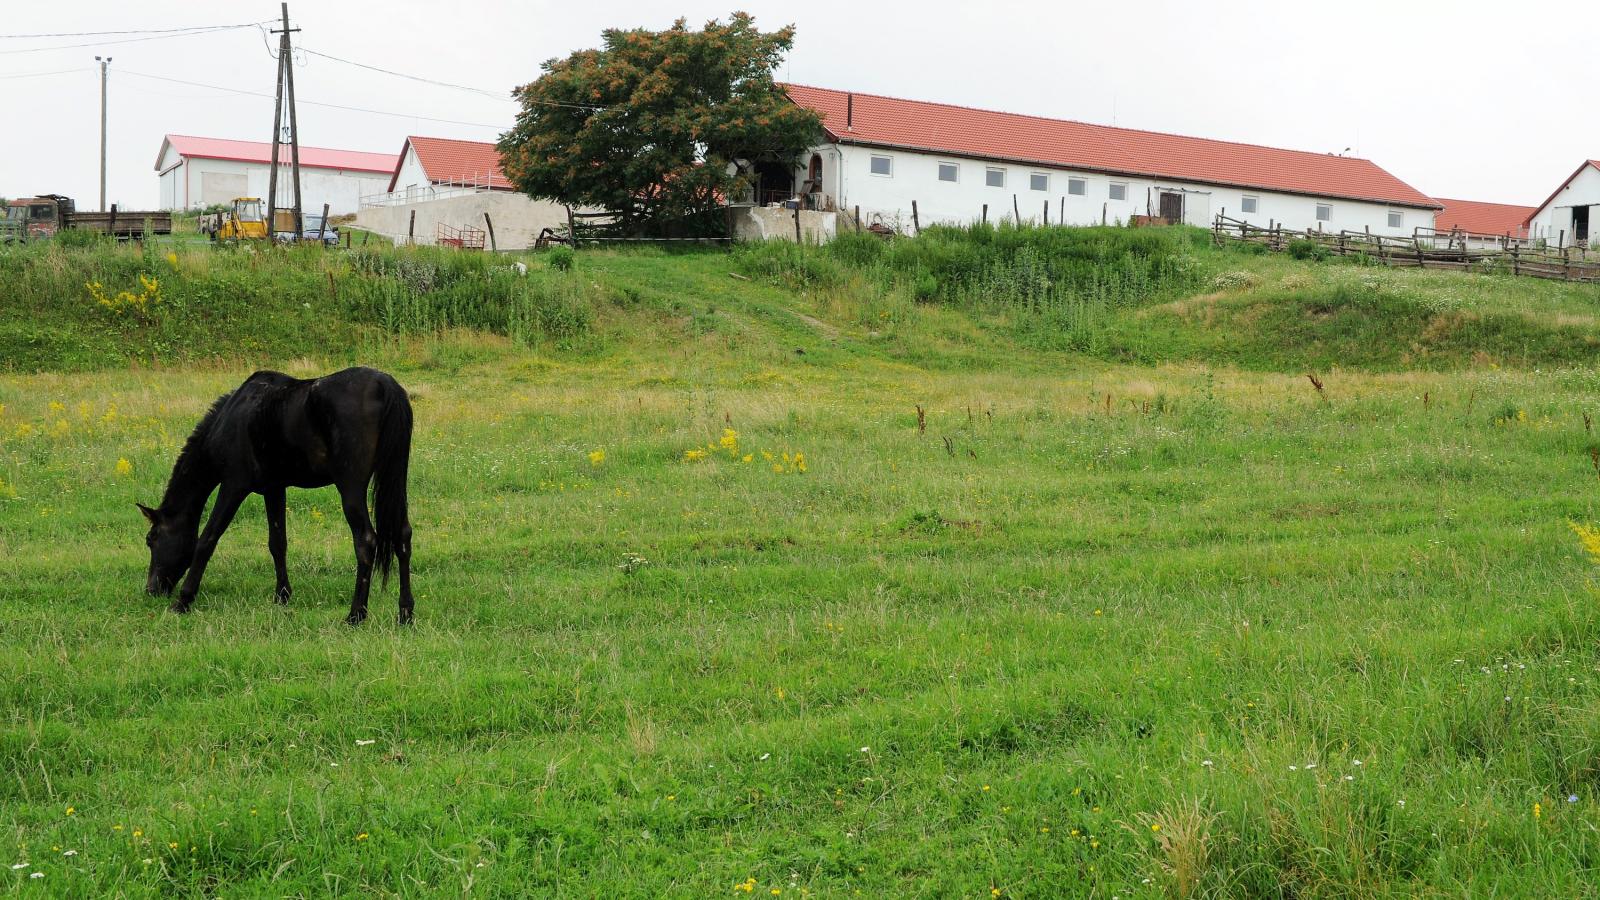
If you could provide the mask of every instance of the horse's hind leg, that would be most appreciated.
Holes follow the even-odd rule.
[[[286,569],[286,500],[284,488],[268,488],[262,492],[265,505],[268,528],[268,544],[274,563],[276,578],[275,601],[281,604],[288,604],[292,593]]]
[[[399,624],[409,624],[413,621],[414,603],[410,575],[411,543],[411,529],[408,522],[403,529],[401,537],[397,545],[395,554],[397,559],[399,572]]]
[[[376,554],[377,536],[368,514],[366,498],[366,484],[364,480],[358,483],[341,483],[339,487],[344,513],[351,529],[357,563],[356,585],[351,607],[346,622],[352,625],[359,624],[366,619],[372,569]]]

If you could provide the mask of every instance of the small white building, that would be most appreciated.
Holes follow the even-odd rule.
[[[1600,239],[1600,216],[1595,215],[1596,207],[1600,207],[1600,160],[1587,160],[1543,203],[1533,211],[1527,220],[1531,238],[1557,246],[1590,246]]]
[[[160,182],[160,203],[162,209],[181,210],[227,203],[237,197],[267,198],[270,180],[271,143],[172,135],[164,137],[155,166]],[[398,159],[392,154],[337,150],[303,146],[299,149],[303,211],[319,213],[325,202],[334,216],[357,212],[361,196],[385,191],[395,171]],[[280,169],[278,193],[281,206],[292,202],[292,188],[288,186],[288,165]],[[286,144],[281,151],[281,159],[287,164],[291,153]]]
[[[355,225],[402,243],[433,244],[468,229],[486,232],[493,226],[492,246],[502,250],[531,248],[544,228],[565,230],[568,222],[565,207],[551,201],[533,199],[519,192],[501,170],[499,152],[494,143],[418,136],[408,136],[383,189],[362,197]]]
[[[839,209],[849,227],[858,206],[863,226],[879,221],[909,231],[914,200],[921,224],[1010,219],[1078,225],[1125,222],[1139,215],[1209,227],[1217,213],[1263,226],[1276,223],[1290,229],[1353,230],[1408,237],[1416,227],[1431,227],[1440,204],[1368,160],[1098,125],[788,84],[789,99],[821,114],[827,138],[800,167],[758,166],[756,201],[761,205],[791,193],[810,195],[812,207]]]

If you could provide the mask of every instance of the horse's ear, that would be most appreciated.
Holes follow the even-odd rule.
[[[151,508],[141,503],[135,503],[146,519],[152,523],[156,522],[158,515],[157,510]]]

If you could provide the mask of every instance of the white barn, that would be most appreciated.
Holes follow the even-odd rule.
[[[565,230],[568,221],[565,207],[548,200],[531,198],[519,192],[502,171],[499,151],[494,143],[422,136],[408,136],[382,190],[362,197],[356,225],[400,243],[432,244],[463,229],[493,229],[493,246],[503,251],[532,247],[545,228]]]
[[[208,138],[168,134],[162,142],[155,168],[159,175],[161,208],[172,210],[190,209],[228,202],[237,197],[267,198],[270,175],[271,143]],[[397,158],[392,154],[300,147],[301,185],[304,212],[319,212],[325,202],[334,216],[357,212],[361,196],[384,192],[396,168]],[[292,189],[285,185],[287,168],[280,171],[279,197],[282,204],[292,203]],[[282,159],[289,160],[289,148],[283,147]]]
[[[812,207],[837,208],[848,219],[859,206],[863,226],[879,220],[909,230],[914,200],[921,223],[977,221],[986,213],[990,222],[1019,215],[1026,221],[1077,224],[1125,222],[1135,216],[1155,216],[1207,227],[1218,212],[1264,226],[1274,222],[1291,229],[1360,230],[1409,237],[1417,227],[1432,227],[1439,203],[1366,159],[1158,133],[797,85],[784,86],[791,100],[821,114],[827,139],[792,173],[784,166],[758,166],[756,201],[762,205],[791,192],[810,195]]]
[[[1535,240],[1542,240],[1552,245],[1586,247],[1600,239],[1600,216],[1595,215],[1596,207],[1600,207],[1600,160],[1587,160],[1542,204],[1527,219],[1530,236]]]

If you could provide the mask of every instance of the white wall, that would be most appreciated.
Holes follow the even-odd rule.
[[[424,191],[430,186],[431,182],[420,162],[414,149],[408,143],[398,169],[398,176],[393,179],[395,191],[406,191],[414,195],[419,191]]]
[[[1559,242],[1571,247],[1574,242],[1573,206],[1590,206],[1589,239],[1591,243],[1600,238],[1600,171],[1591,165],[1587,165],[1544,206],[1537,211],[1531,221],[1530,238],[1547,240],[1551,245]]]
[[[1321,228],[1328,231],[1371,229],[1373,233],[1408,237],[1417,226],[1433,227],[1435,211],[1351,200],[1323,198],[1073,170],[850,145],[826,145],[816,151],[822,155],[824,188],[848,218],[859,204],[863,226],[877,220],[909,230],[912,222],[911,205],[915,199],[921,223],[964,223],[978,220],[986,203],[990,222],[1013,218],[1013,197],[1024,221],[1041,221],[1045,201],[1050,203],[1049,221],[1060,223],[1064,201],[1065,223],[1076,225],[1124,222],[1138,214],[1159,215],[1161,191],[1183,192],[1186,223],[1209,228],[1214,215],[1225,210],[1228,216],[1264,226],[1274,222],[1293,230]],[[872,175],[870,157],[887,156],[892,159],[892,176]],[[958,182],[939,181],[938,165],[942,162],[958,165]],[[991,167],[1004,169],[1004,187],[987,186],[986,171]],[[1048,175],[1048,191],[1032,190],[1030,177],[1034,172]],[[1331,205],[1331,219],[1319,223],[1315,216],[1318,202]],[[1258,198],[1256,213],[1243,213],[1241,200],[1246,195]],[[1085,180],[1083,195],[1068,194],[1070,177]],[[1126,184],[1125,199],[1111,200],[1110,185]],[[1388,213],[1401,213],[1400,226],[1389,227]]]
[[[196,158],[191,158],[160,177],[162,206],[170,209],[197,208],[213,202],[227,202],[237,196],[252,196],[266,200],[271,170],[268,164]],[[322,204],[327,203],[333,216],[357,212],[360,196],[386,192],[390,175],[385,173],[303,167],[301,171],[301,184],[304,212],[320,214]],[[291,189],[280,183],[279,194],[280,198],[292,197]],[[288,178],[287,169],[280,172],[280,182]],[[209,197],[206,192],[208,185],[212,192]]]
[[[567,223],[565,207],[550,201],[534,200],[520,193],[508,191],[482,191],[474,193],[393,206],[371,207],[360,210],[355,221],[357,226],[385,236],[398,243],[405,243],[413,209],[416,213],[414,241],[418,244],[434,244],[440,223],[456,228],[464,226],[484,229],[484,213],[488,212],[493,222],[497,248],[501,250],[530,248],[544,227],[566,229]]]

